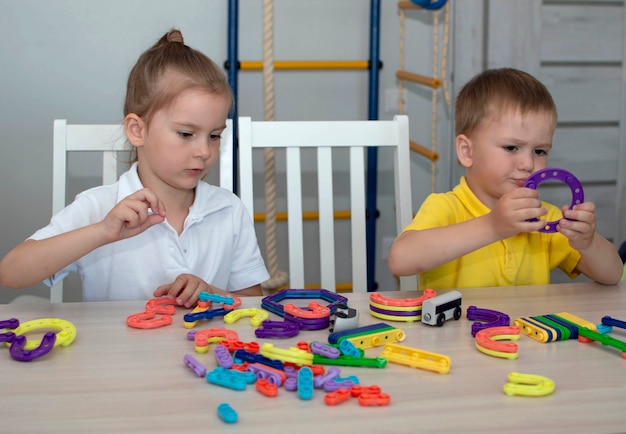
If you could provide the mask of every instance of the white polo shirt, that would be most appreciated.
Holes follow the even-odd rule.
[[[89,301],[150,299],[158,286],[171,283],[179,274],[192,274],[221,289],[231,292],[259,284],[269,278],[258,244],[251,217],[238,197],[228,190],[200,181],[197,187],[195,200],[190,209],[180,236],[167,221],[151,227],[139,235],[100,247],[60,271],[44,281],[49,287],[55,285],[71,272],[77,272],[82,280],[84,301]],[[34,233],[30,238],[37,240],[44,239],[101,221],[116,204],[129,195],[143,188],[137,173],[136,162],[115,184],[93,188],[77,195],[76,200],[51,218],[50,224]]]

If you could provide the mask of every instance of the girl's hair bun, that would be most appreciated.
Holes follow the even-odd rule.
[[[183,43],[184,45],[184,41],[182,33],[178,30],[172,30],[167,33],[166,37],[168,42],[174,42]]]

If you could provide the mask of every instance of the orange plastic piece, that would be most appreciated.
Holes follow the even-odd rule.
[[[351,396],[350,391],[345,388],[341,388],[336,391],[332,392],[326,394],[324,398],[326,405],[336,405],[340,403],[348,400]]]
[[[299,349],[310,353],[311,351],[310,347],[308,342],[304,341],[300,341],[296,343],[296,347]]]
[[[234,304],[223,304],[223,308],[226,310],[232,310],[238,308],[242,305],[242,300],[238,297],[235,296],[229,293],[228,297],[230,297],[234,300]]]
[[[355,385],[351,387],[350,392],[352,397],[357,397],[363,394],[377,394],[381,393],[381,389],[379,386],[375,385],[365,386]]]
[[[308,304],[308,309],[310,310],[305,310],[296,306],[292,303],[288,303],[284,305],[284,312],[292,315],[299,318],[314,319],[324,318],[330,316],[330,310],[328,307],[321,305],[314,301]]]
[[[145,312],[136,313],[131,315],[127,317],[126,321],[128,326],[135,328],[143,329],[147,329],[156,328],[172,324],[173,320],[171,316],[166,316],[156,317],[156,311],[143,311]]]
[[[390,401],[390,396],[384,393],[362,393],[358,398],[359,404],[363,406],[385,406],[389,405]]]
[[[278,387],[274,384],[270,383],[265,379],[258,379],[256,382],[256,387],[257,391],[258,391],[264,395],[269,397],[273,397],[277,396],[278,392]]]
[[[209,339],[214,338],[222,338],[228,340],[238,340],[239,338],[237,332],[228,329],[220,328],[211,328],[197,331],[194,336],[194,343],[196,347],[196,352],[203,353],[209,350],[208,349]]]
[[[158,314],[167,315],[174,315],[176,312],[176,300],[165,297],[160,297],[151,299],[146,302],[146,310],[151,310]]]
[[[508,353],[518,353],[518,344],[511,342],[499,342],[499,340],[508,339],[514,340],[519,339],[520,331],[519,327],[515,326],[499,326],[497,327],[491,327],[481,330],[477,333],[475,338],[477,343],[482,347],[494,351]]]
[[[371,293],[370,297],[370,301],[383,305],[387,306],[408,307],[417,306],[421,306],[423,301],[427,299],[432,298],[436,296],[436,291],[432,289],[425,289],[423,295],[420,297],[415,298],[397,299],[384,297],[380,293],[376,292]]]

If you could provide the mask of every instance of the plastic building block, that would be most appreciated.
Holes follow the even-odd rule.
[[[310,368],[306,367],[302,367],[298,372],[297,390],[299,398],[303,400],[308,400],[312,399],[314,386],[313,383],[313,373]]]
[[[330,316],[330,310],[328,307],[320,305],[318,302],[313,301],[308,304],[308,309],[303,309],[296,306],[292,303],[288,303],[284,305],[283,309],[285,313],[288,313],[296,317],[300,318],[315,319],[326,318]]]
[[[347,298],[324,289],[286,289],[267,296],[262,299],[261,307],[280,316],[284,316],[284,307],[280,302],[287,299],[320,299],[329,302],[326,307],[329,309],[331,314],[334,313],[337,303],[346,303],[348,302]]]
[[[451,363],[450,358],[444,355],[399,345],[395,344],[386,344],[380,356],[393,363],[401,364],[415,368],[423,369],[433,371],[442,374],[446,374],[450,371]]]
[[[227,388],[240,391],[245,390],[248,384],[253,384],[257,379],[253,373],[247,372],[242,372],[234,370],[229,370],[221,367],[217,367],[206,375],[207,382]]]
[[[254,374],[259,380],[262,379],[266,380],[268,382],[277,386],[282,386],[286,378],[286,376],[284,372],[266,365],[258,363],[252,363],[247,366],[246,370]]]
[[[370,358],[364,357],[358,357],[358,358],[347,356],[343,356],[333,359],[317,355],[314,355],[313,362],[315,364],[346,366],[353,366],[377,368],[384,368],[387,364],[387,359],[383,357]]]
[[[362,393],[358,398],[359,405],[364,406],[385,406],[389,405],[391,400],[389,395],[381,392],[376,394],[368,393]]]
[[[516,326],[519,328],[521,332],[539,342],[545,343],[553,341],[554,332],[543,324],[539,323],[531,318],[518,318],[514,320],[515,327]]]
[[[337,377],[338,377],[341,372],[340,368],[334,367],[330,367],[324,374],[320,375],[314,377],[313,383],[314,387],[318,389],[323,388],[324,383]]]
[[[194,340],[195,348],[196,353],[206,353],[208,350],[209,340],[217,338],[218,342],[224,339],[231,340],[238,340],[239,338],[237,332],[228,329],[220,328],[211,328],[207,329],[203,329],[195,332],[193,336]]]
[[[399,330],[397,328],[388,324],[384,323],[378,323],[351,329],[345,330],[337,332],[330,333],[327,341],[331,344],[338,344],[342,338],[361,336],[385,331]]]
[[[362,386],[356,385],[352,387],[351,386],[350,392],[352,397],[357,397],[364,393],[367,394],[378,394],[381,392],[381,388],[377,385]]]
[[[325,382],[323,385],[323,389],[327,392],[332,392],[336,391],[340,389],[344,389],[348,390],[356,384],[351,380],[339,380],[336,378]]]
[[[382,346],[388,343],[402,342],[406,336],[403,330],[395,328],[397,329],[383,331],[367,334],[363,334],[356,336],[351,336],[338,339],[341,346],[344,340],[348,340],[356,347],[363,350],[366,349]]]
[[[510,317],[502,312],[488,309],[479,308],[475,306],[468,306],[466,313],[467,319],[471,321],[477,321],[472,324],[471,329],[472,336],[476,336],[477,332],[483,329],[493,327],[506,326],[510,326]]]
[[[508,376],[508,381],[510,381],[503,386],[504,393],[510,396],[518,395],[525,396],[545,396],[551,394],[555,388],[555,383],[550,379],[543,376],[528,374],[524,374],[517,372],[511,372]]]
[[[339,349],[341,354],[355,358],[359,358],[363,356],[363,354],[350,340],[346,339],[341,341],[339,345]]]
[[[21,335],[17,335],[11,344],[10,349],[11,358],[20,361],[28,362],[41,357],[49,353],[54,347],[56,339],[56,334],[53,332],[46,332],[40,342],[40,346],[29,350],[25,350],[24,347],[27,341],[26,336]]]
[[[497,357],[506,358],[511,360],[517,358],[518,352],[518,348],[517,344],[509,342],[510,343],[498,342],[501,340],[510,340],[515,341],[519,340],[520,334],[519,328],[515,326],[502,326],[500,327],[493,327],[482,329],[476,334],[475,341],[476,348],[480,351],[486,354]]]
[[[246,362],[263,364],[271,367],[275,369],[282,370],[284,369],[283,362],[279,360],[269,358],[261,354],[253,353],[248,352],[244,350],[236,350],[233,355],[235,360]]]
[[[324,396],[324,402],[328,405],[332,406],[349,400],[351,396],[349,390],[350,389],[342,388],[335,391],[328,393]]]
[[[301,330],[318,330],[328,328],[330,324],[330,316],[326,316],[321,318],[305,318],[297,317],[285,312],[284,317],[284,321],[295,325]]]
[[[210,309],[212,305],[210,302],[203,302],[199,301],[197,306],[192,310],[191,314],[193,314],[206,311]],[[184,328],[191,329],[195,327],[198,323],[201,320],[197,319],[199,320],[189,321],[185,321],[184,319],[183,326]]]
[[[524,187],[535,189],[542,183],[546,181],[556,180],[567,184],[570,188],[572,195],[572,200],[570,205],[570,209],[576,205],[584,202],[584,193],[581,182],[571,173],[563,169],[555,168],[545,168],[534,173],[527,178]],[[545,226],[539,230],[540,232],[553,233],[557,231],[556,228],[559,220],[550,222],[546,222]],[[536,221],[539,219],[529,219],[529,221]]]
[[[218,415],[223,422],[231,424],[237,422],[238,418],[238,414],[229,404],[225,403],[218,404],[217,411]]]
[[[241,318],[245,316],[250,318],[250,324],[255,327],[259,327],[264,320],[268,319],[269,313],[263,309],[251,308],[245,309],[236,309],[231,311],[223,317],[224,322],[228,324],[232,324]]]
[[[370,296],[370,301],[379,304],[387,306],[406,307],[414,307],[421,306],[424,300],[436,296],[436,291],[429,289],[425,289],[422,297],[412,298],[398,299],[388,298],[383,296],[377,292],[373,292]]]
[[[67,347],[75,340],[77,332],[73,323],[59,318],[43,318],[21,323],[12,332],[17,336],[31,332],[36,330],[55,331],[56,335],[54,346],[59,346]],[[42,340],[28,339],[25,343],[23,347],[24,350],[31,350],[40,347],[42,343]],[[10,347],[11,343],[5,342],[6,347]]]
[[[310,346],[312,353],[324,356],[330,358],[338,358],[341,354],[340,350],[336,348],[329,345],[324,344],[320,342],[313,342]]]
[[[262,322],[262,326],[256,329],[255,330],[255,336],[259,338],[286,338],[295,336],[299,334],[300,328],[296,324],[284,321],[266,320]]]
[[[234,363],[232,355],[226,347],[222,345],[217,345],[214,350],[214,354],[216,358],[218,365],[227,369],[230,369]]]
[[[274,397],[278,395],[278,389],[277,385],[270,382],[266,379],[258,379],[255,385],[257,391],[268,397]]]
[[[144,329],[151,329],[169,325],[171,325],[173,321],[172,317],[170,315],[162,316],[157,317],[156,311],[150,310],[145,311],[129,315],[126,320],[128,326],[133,328]]]
[[[5,329],[15,329],[19,327],[19,320],[16,318],[12,318],[7,320],[0,320],[0,330]],[[12,343],[16,336],[15,332],[10,332],[5,330],[4,332],[0,333],[0,342],[5,342]]]
[[[187,354],[183,357],[183,361],[198,377],[204,377],[207,371],[206,367],[191,355]]]
[[[303,365],[312,364],[315,356],[311,353],[295,348],[283,349],[277,348],[273,345],[269,343],[264,343],[261,348],[261,354],[272,359],[277,359],[286,362],[290,362],[299,365]]]

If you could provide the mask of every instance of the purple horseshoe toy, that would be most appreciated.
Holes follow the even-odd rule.
[[[584,202],[584,194],[582,185],[578,179],[571,173],[563,169],[555,168],[546,168],[533,173],[526,181],[524,187],[535,189],[543,182],[553,180],[560,181],[568,185],[572,193],[572,200],[570,205],[570,209],[576,205]],[[559,220],[547,222],[545,226],[539,230],[539,232],[552,233],[556,232],[556,227],[559,221]],[[527,221],[538,221],[538,219],[530,219]]]

